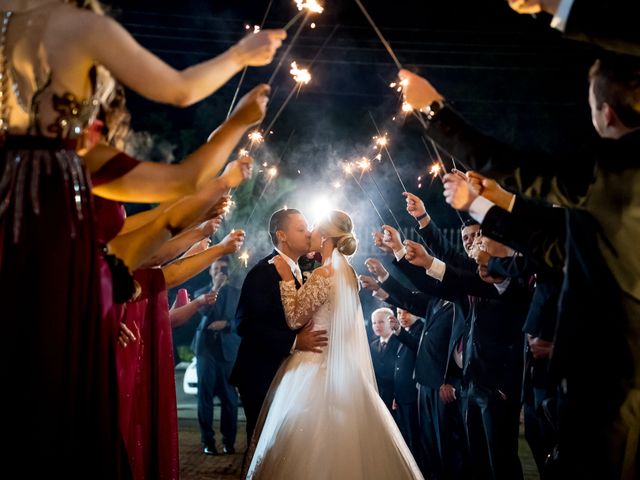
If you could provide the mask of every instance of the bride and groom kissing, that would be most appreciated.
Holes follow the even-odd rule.
[[[242,339],[231,381],[238,387],[247,419],[248,448],[244,474],[246,478],[265,479],[352,479],[423,478],[392,417],[378,394],[358,291],[357,277],[347,258],[356,252],[357,243],[351,218],[345,212],[333,210],[310,231],[303,215],[295,208],[275,211],[269,222],[269,233],[275,249],[272,254],[258,262],[248,273],[243,284],[237,312],[238,332]],[[312,251],[320,252],[323,263],[304,281],[297,259]]]

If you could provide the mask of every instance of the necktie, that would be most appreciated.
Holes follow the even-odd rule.
[[[381,341],[380,344],[380,352],[384,352],[386,350],[387,342]]]
[[[304,284],[303,283],[303,279],[302,277],[301,270],[300,269],[296,267],[293,271],[294,276],[300,285]]]

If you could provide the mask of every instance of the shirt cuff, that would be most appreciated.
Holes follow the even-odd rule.
[[[390,295],[384,290],[381,288],[373,292],[372,296],[377,299],[381,301],[384,301],[388,299]]]
[[[406,255],[406,248],[403,246],[402,248],[398,250],[393,252],[395,257],[398,262]]]
[[[558,8],[551,22],[551,27],[560,31],[563,32],[565,31],[567,23],[574,1],[575,0],[561,0],[558,6]]]
[[[294,339],[294,341],[289,353],[292,354],[293,354],[296,348],[297,342],[297,335]]]
[[[442,281],[446,270],[446,264],[440,260],[434,257],[431,267],[428,269],[426,269],[426,274],[431,277],[439,281]]]
[[[378,281],[379,279],[379,283],[383,283],[387,281],[389,279],[390,275],[390,274],[388,271],[385,276],[380,279],[379,277]]]
[[[517,197],[515,194],[513,194],[510,203],[507,210],[510,213],[512,213]]]
[[[469,215],[481,225],[487,213],[495,204],[486,198],[479,195],[476,199],[474,199],[469,208]]]

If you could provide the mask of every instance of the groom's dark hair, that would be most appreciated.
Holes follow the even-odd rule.
[[[278,240],[276,233],[278,230],[282,230],[286,227],[286,223],[290,215],[297,214],[301,214],[300,210],[294,209],[286,208],[277,211],[273,213],[270,219],[269,224],[269,233],[272,242],[274,246],[277,246]]]

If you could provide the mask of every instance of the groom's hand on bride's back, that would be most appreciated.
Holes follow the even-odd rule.
[[[323,330],[312,331],[313,323],[309,322],[296,336],[296,344],[295,349],[301,351],[307,351],[317,353],[322,353],[322,349],[327,346],[328,342],[327,331]]]

